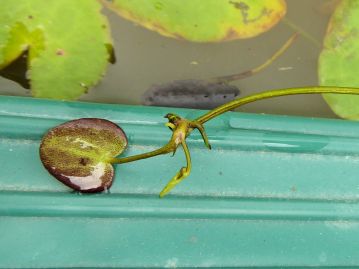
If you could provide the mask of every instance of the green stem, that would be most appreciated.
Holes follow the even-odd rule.
[[[183,148],[185,154],[186,160],[186,167],[182,167],[178,173],[170,180],[160,193],[159,197],[160,196],[162,198],[166,195],[178,184],[184,179],[190,175],[192,165],[191,164],[191,159],[189,149],[184,139],[181,144]]]
[[[187,163],[187,167],[182,167],[177,173],[169,182],[161,192],[159,197],[163,197],[167,194],[178,184],[184,179],[189,176],[191,169],[191,162],[190,153],[185,140],[188,135],[192,132],[195,127],[201,131],[205,143],[209,145],[202,124],[213,118],[242,105],[261,100],[275,97],[302,94],[321,94],[325,93],[334,94],[359,94],[359,88],[331,87],[311,87],[297,88],[274,90],[256,94],[234,100],[228,103],[218,107],[210,111],[193,121],[182,118],[174,114],[167,114],[166,116],[169,120],[169,126],[173,132],[170,141],[165,146],[153,151],[141,154],[118,159],[116,157],[109,160],[110,163],[125,163],[156,156],[162,154],[166,154],[171,152],[175,152],[179,144],[181,144],[185,153]]]
[[[320,42],[315,38],[300,27],[287,18],[285,17],[280,21],[283,23],[293,30],[297,32],[301,35],[306,38],[314,44],[315,44],[316,47],[321,48],[322,46]]]
[[[130,156],[122,158],[112,158],[107,162],[114,164],[119,164],[131,162],[136,161],[142,159],[150,158],[156,156],[163,154],[166,154],[174,151],[176,148],[173,143],[171,139],[166,145],[160,148],[153,151],[141,154]]]
[[[325,93],[334,94],[359,94],[359,88],[334,87],[324,86],[318,86],[314,87],[306,87],[285,89],[275,90],[268,91],[233,100],[212,110],[194,120],[202,124],[206,122],[219,115],[243,105],[260,100],[283,96],[303,94],[321,94]]]
[[[334,94],[352,94],[359,95],[359,88],[334,87],[324,86],[319,86],[315,87],[307,87],[286,89],[274,90],[256,94],[234,100],[216,108],[210,111],[193,121],[190,121],[196,123],[203,124],[217,116],[246,104],[257,101],[270,98],[284,96],[302,94],[321,94],[325,93]],[[169,142],[164,146],[156,150],[149,152],[132,156],[121,158],[113,158],[108,161],[111,163],[116,164],[126,163],[156,156],[158,155],[170,153],[175,151],[178,145],[176,143],[176,139],[181,132],[183,137],[187,137],[193,129],[188,126],[185,129],[185,125],[175,129]]]
[[[293,43],[298,36],[298,33],[294,33],[285,43],[281,48],[272,55],[269,59],[259,66],[250,70],[245,71],[241,73],[218,77],[211,80],[212,81],[216,83],[223,83],[236,80],[242,79],[253,75],[261,71],[270,65],[284,53]]]

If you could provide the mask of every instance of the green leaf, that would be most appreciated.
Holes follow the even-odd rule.
[[[64,99],[75,99],[82,95],[90,87],[97,83],[105,71],[112,52],[112,47],[107,19],[100,13],[101,5],[95,0],[50,0],[46,1],[40,0],[2,0],[0,11],[0,69],[4,68],[26,52],[28,56],[27,63],[28,70],[27,75],[30,80],[33,95],[37,97]]]
[[[179,0],[104,0],[110,7],[123,17],[161,34],[165,36],[197,42],[216,42],[236,39],[253,37],[268,30],[272,27],[285,15],[286,9],[286,4],[284,0]]]
[[[324,46],[319,59],[319,81],[320,85],[327,86],[359,87],[359,78],[358,74],[359,66],[359,1],[355,0],[346,0],[340,2],[330,20],[324,42]],[[359,96],[351,95],[325,94],[324,98],[335,113],[341,117],[348,119],[359,119]]]
[[[67,122],[52,129],[42,138],[40,149],[40,157],[43,164],[48,171],[55,177],[66,185],[76,190],[83,192],[97,192],[105,190],[111,187],[114,174],[114,169],[110,162],[111,159],[122,153],[127,146],[127,139],[123,130],[115,124],[107,120],[92,118],[84,118]]]

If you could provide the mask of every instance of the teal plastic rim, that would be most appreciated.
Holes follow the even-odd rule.
[[[92,195],[78,195],[49,175],[40,162],[38,154],[39,140],[48,129],[68,120],[86,117],[96,117],[108,119],[120,125],[128,135],[129,147],[124,155],[132,155],[156,148],[168,142],[171,133],[163,124],[167,121],[162,117],[170,111],[190,119],[201,115],[203,111],[194,110],[56,101],[29,98],[0,96],[0,268],[150,268],[175,267],[186,268],[209,267],[257,267],[261,268],[352,267],[358,266],[359,220],[359,124],[352,121],[238,113],[227,113],[205,125],[213,149],[209,151],[203,144],[200,134],[194,131],[188,139],[193,163],[192,174],[163,200],[158,198],[159,191],[186,161],[180,149],[173,158],[168,155],[116,166],[115,180],[110,192]]]

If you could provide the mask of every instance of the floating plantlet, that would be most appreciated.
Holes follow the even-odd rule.
[[[124,131],[117,125],[107,120],[91,118],[74,120],[60,125],[50,130],[43,138],[40,147],[40,157],[46,169],[59,180],[73,189],[83,192],[99,192],[110,188],[113,180],[114,172],[113,164],[122,164],[152,157],[163,154],[175,153],[179,146],[183,147],[186,159],[186,166],[181,168],[160,193],[160,197],[165,196],[178,184],[184,179],[189,176],[192,168],[190,152],[185,139],[196,129],[201,133],[204,143],[208,149],[211,149],[204,127],[206,122],[226,112],[248,103],[275,97],[302,94],[321,94],[325,93],[346,94],[354,94],[359,95],[359,88],[319,87],[295,88],[267,91],[234,100],[218,107],[193,120],[183,118],[170,112],[165,116],[169,121],[165,124],[172,130],[172,136],[167,144],[156,150],[128,157],[118,158],[117,156],[123,152],[127,145],[127,140]]]

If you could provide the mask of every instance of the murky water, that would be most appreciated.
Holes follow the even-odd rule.
[[[258,66],[271,56],[295,32],[290,24],[300,28],[314,38],[316,42],[301,35],[287,52],[265,70],[254,76],[230,83],[240,89],[240,97],[264,90],[303,86],[317,85],[317,64],[323,38],[332,9],[333,0],[287,0],[288,9],[285,19],[269,31],[255,38],[214,44],[200,44],[175,40],[145,29],[119,17],[110,11],[103,11],[109,18],[115,44],[117,63],[109,66],[107,73],[102,81],[87,94],[79,99],[85,101],[125,104],[141,104],[144,94],[152,85],[184,79],[206,79],[240,72]],[[262,101],[242,107],[238,110],[247,112],[298,115],[318,117],[335,117],[321,96],[315,95],[284,97]],[[0,94],[7,95],[29,95],[28,91],[8,80],[0,77]]]

